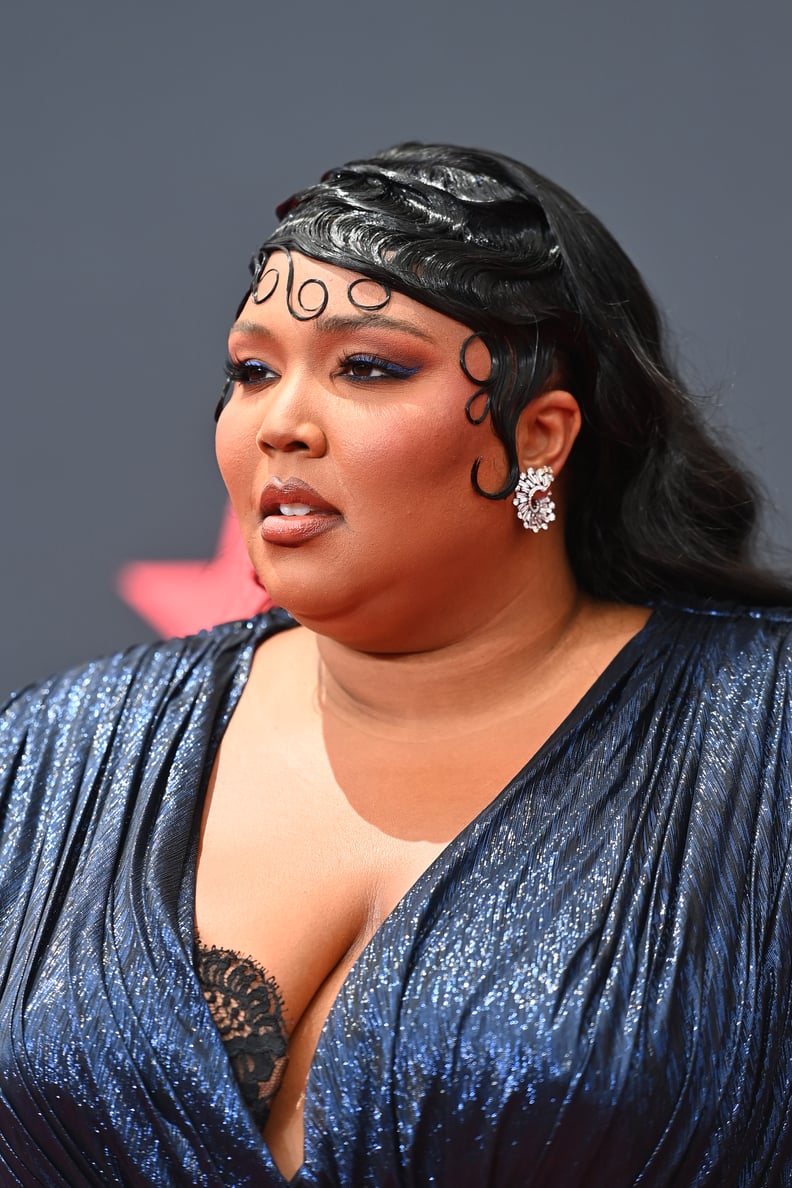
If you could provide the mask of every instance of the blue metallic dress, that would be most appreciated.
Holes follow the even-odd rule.
[[[627,1185],[792,1185],[792,711],[790,693],[792,614],[660,607],[528,765],[422,875],[377,932],[348,975],[320,1036],[305,1099],[305,1164],[291,1183],[302,1186],[620,1188]],[[80,1187],[84,1185],[284,1186],[244,1102],[193,967],[194,879],[202,797],[219,740],[244,684],[254,647],[291,620],[276,612],[185,640],[135,649],[24,691],[9,703],[0,724],[0,1185]]]

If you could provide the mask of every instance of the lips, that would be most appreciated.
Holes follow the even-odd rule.
[[[340,524],[343,518],[340,511],[306,483],[293,478],[282,480],[274,478],[268,481],[261,495],[260,503],[262,539],[270,543],[291,546],[298,545],[330,530]]]

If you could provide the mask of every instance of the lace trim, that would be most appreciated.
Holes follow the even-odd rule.
[[[263,1128],[268,1118],[272,1101],[280,1086],[287,1062],[288,1035],[280,993],[276,981],[253,960],[231,950],[205,946],[197,936],[194,949],[196,972],[213,1019],[219,1031],[245,1101],[259,1129]]]

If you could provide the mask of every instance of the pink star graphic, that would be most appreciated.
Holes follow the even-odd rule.
[[[116,588],[121,598],[144,620],[165,636],[181,636],[227,621],[249,617],[272,606],[272,600],[256,578],[230,504],[226,510],[214,558],[201,561],[135,561],[122,566],[116,577]]]

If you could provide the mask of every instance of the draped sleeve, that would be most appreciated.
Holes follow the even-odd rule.
[[[0,1177],[2,1185],[182,1185],[267,1184],[259,1138],[241,1101],[192,970],[194,867],[201,801],[219,737],[243,686],[254,644],[288,621],[276,613],[185,640],[134,649],[23,691],[9,702],[0,720]]]

